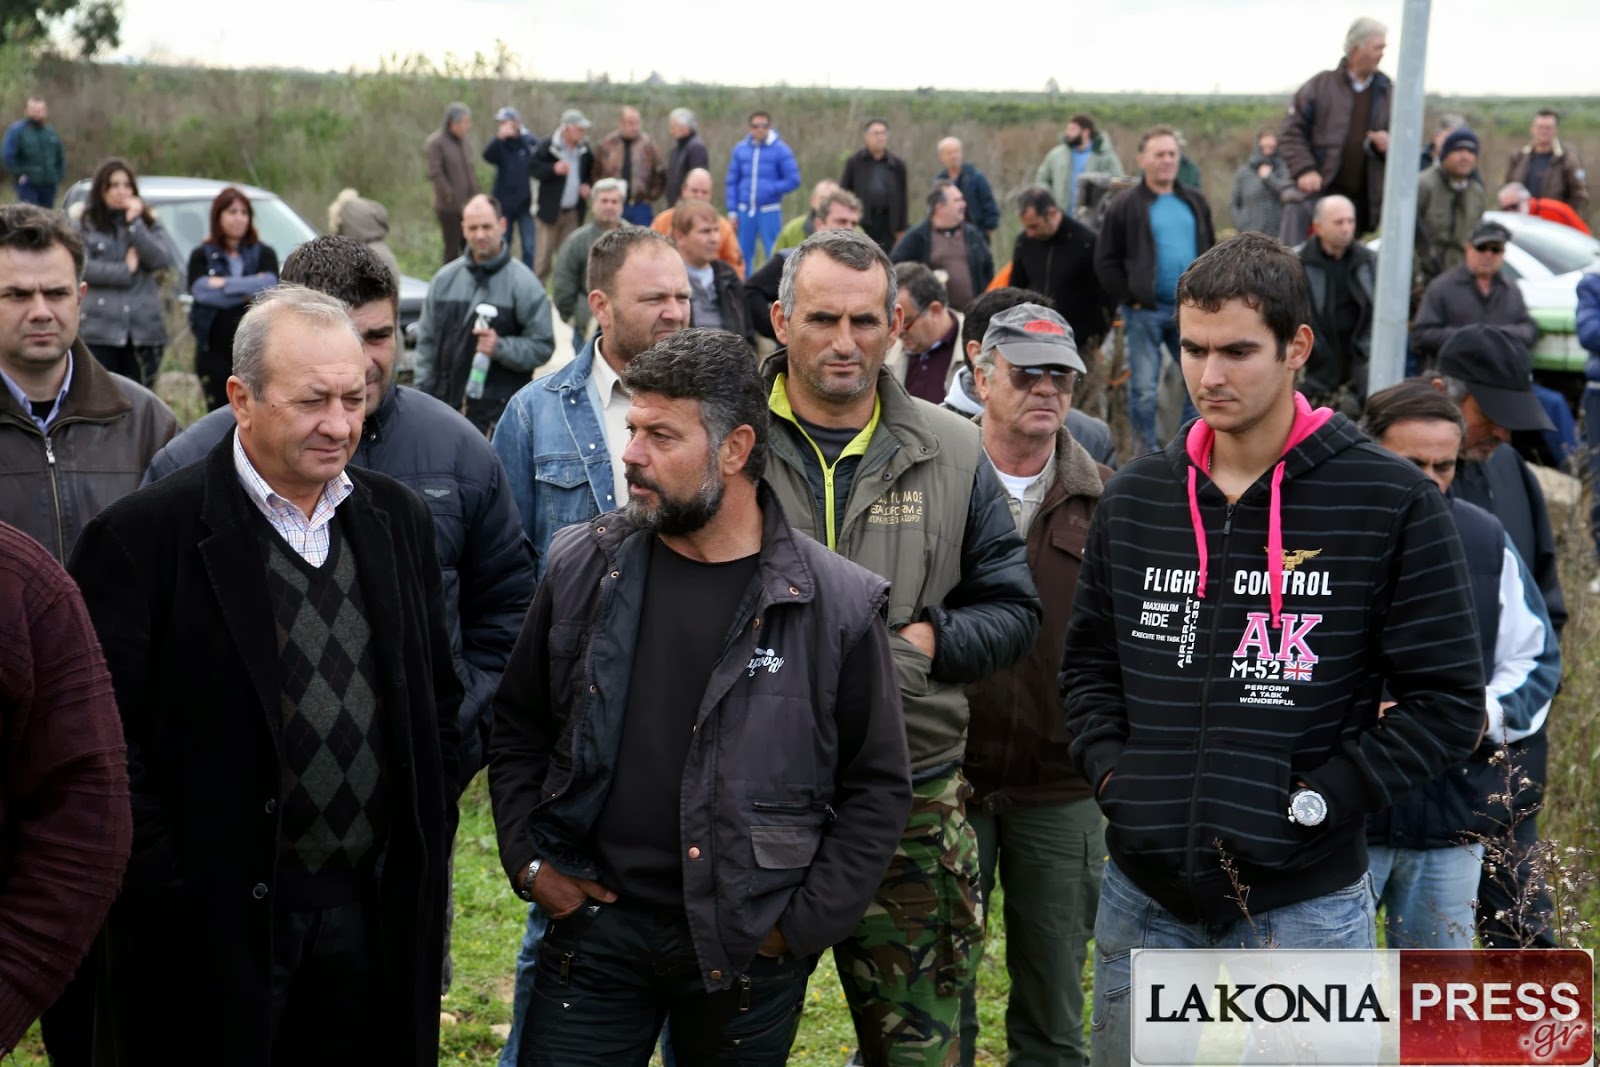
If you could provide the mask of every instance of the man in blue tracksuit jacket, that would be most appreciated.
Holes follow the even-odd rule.
[[[735,146],[730,156],[725,182],[729,215],[737,227],[747,277],[754,267],[754,256],[758,236],[770,257],[782,224],[781,203],[783,196],[801,187],[801,173],[793,153],[772,128],[770,114],[757,110],[749,117],[749,135]]]

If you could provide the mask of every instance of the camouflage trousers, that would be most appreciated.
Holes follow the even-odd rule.
[[[966,816],[965,800],[973,791],[959,772],[914,786],[913,805],[905,832],[873,900],[853,934],[834,948],[835,961],[857,1034],[861,1063],[868,1067],[950,1067],[959,1059],[959,1016],[962,992],[973,983],[983,949],[984,927],[978,877],[978,840]]]

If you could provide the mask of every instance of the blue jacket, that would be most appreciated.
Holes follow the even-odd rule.
[[[1591,381],[1600,381],[1600,274],[1590,273],[1580,278],[1577,287],[1576,331],[1579,344],[1589,352],[1585,370],[1586,378]]]
[[[987,177],[970,163],[964,162],[957,177],[952,182],[961,192],[967,204],[967,220],[987,233],[998,228],[1000,220],[1000,208],[994,196],[990,182]],[[936,183],[941,180],[950,180],[946,170],[941,167],[932,180]]]
[[[775,130],[769,130],[765,139],[759,144],[747,136],[736,144],[731,153],[725,179],[729,214],[752,215],[761,210],[778,210],[783,196],[801,186],[801,173],[794,155]]]
[[[393,386],[374,415],[367,419],[351,465],[380,472],[406,485],[426,503],[433,517],[436,553],[442,571],[446,614],[456,672],[466,690],[459,712],[461,732],[460,789],[481,766],[490,728],[489,705],[534,592],[533,566],[503,469],[485,439],[460,414],[434,398],[406,386]],[[144,476],[147,485],[204,458],[234,425],[231,407],[223,407],[196,422],[157,453]]]
[[[1478,840],[1477,835],[1494,836],[1509,819],[1489,798],[1504,791],[1505,765],[1490,760],[1504,742],[1519,742],[1541,731],[1560,678],[1561,652],[1538,588],[1497,518],[1462,499],[1453,499],[1452,512],[1468,564],[1483,662],[1489,723],[1485,737],[1472,755],[1427,785],[1408,794],[1390,808],[1368,817],[1367,833],[1369,845],[1421,850],[1455,847]]]
[[[524,129],[517,138],[509,139],[496,138],[489,141],[482,150],[482,158],[498,169],[492,188],[492,194],[500,203],[506,217],[514,219],[527,213],[532,206],[531,175],[530,167],[533,154],[538,146],[538,140]]]
[[[533,550],[535,579],[543,578],[551,541],[558,530],[619,508],[622,502],[615,501],[613,468],[589,379],[596,354],[597,333],[564,369],[526,385],[511,398],[496,428],[492,444],[503,463],[511,493]]]

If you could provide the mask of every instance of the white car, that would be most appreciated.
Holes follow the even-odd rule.
[[[260,240],[273,248],[281,260],[300,244],[318,235],[318,231],[275,193],[249,185],[195,177],[141,176],[138,180],[142,199],[157,211],[179,254],[177,274],[180,280],[191,251],[205,240],[209,229],[209,210],[216,195],[231,184],[249,198]],[[401,326],[409,343],[411,331],[406,329],[419,320],[429,283],[409,276],[399,278],[399,312]],[[87,178],[72,185],[63,199],[63,211],[87,198],[90,182]]]
[[[1600,240],[1560,223],[1521,214],[1496,210],[1483,213],[1483,220],[1501,223],[1512,235],[1506,250],[1502,275],[1518,284],[1529,313],[1542,332],[1532,352],[1534,370],[1550,375],[1583,374],[1587,353],[1577,344],[1575,316],[1577,302],[1576,287],[1582,273],[1600,263]],[[1381,241],[1373,240],[1368,245],[1376,251]]]

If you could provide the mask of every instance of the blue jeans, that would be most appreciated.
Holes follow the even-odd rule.
[[[1477,896],[1484,846],[1481,842],[1466,846],[1437,848],[1424,850],[1369,846],[1369,870],[1377,903],[1385,907],[1385,929],[1389,948],[1472,948],[1475,923],[1474,901]]]
[[[539,952],[538,975],[528,1013],[530,1041],[520,1056],[523,1067],[576,1067],[593,1064],[646,1066],[669,1011],[675,1022],[669,1037],[676,1059],[687,1064],[735,1067],[779,1067],[786,1062],[798,1026],[806,985],[818,958],[786,956],[775,959],[757,956],[744,965],[731,988],[707,993],[686,916],[680,911],[618,904],[589,904],[566,919],[551,923]]]
[[[507,247],[509,251],[513,235],[517,235],[521,250],[520,259],[531,271],[534,267],[536,247],[536,223],[529,207],[518,214],[507,214],[508,227],[506,235]]]
[[[641,227],[649,227],[654,219],[654,208],[649,202],[635,202],[627,205],[623,208],[622,216],[625,221]]]
[[[1218,949],[1276,947],[1292,949],[1335,948],[1376,949],[1375,908],[1371,874],[1365,874],[1345,889],[1294,904],[1217,923],[1184,923],[1142,891],[1110,860],[1106,861],[1095,928],[1094,988],[1091,1021],[1091,1063],[1097,1067],[1127,1067],[1131,1053],[1130,987],[1131,983],[1130,951],[1136,948],[1179,948]]]
[[[548,921],[537,905],[530,904],[527,923],[515,966],[513,1013],[512,1027],[498,1061],[498,1067],[517,1067],[521,1040],[529,1004],[533,991],[539,946],[546,933]]]
[[[44,185],[31,182],[22,182],[15,185],[19,202],[36,205],[47,209],[54,208],[56,184]]]
[[[1127,350],[1130,375],[1128,401],[1129,419],[1135,446],[1141,454],[1160,450],[1164,444],[1158,438],[1156,422],[1159,384],[1162,370],[1162,346],[1181,366],[1181,356],[1175,308],[1163,305],[1156,308],[1135,308],[1125,305],[1120,309],[1127,336]],[[1185,390],[1184,422],[1198,415]]]
[[[745,277],[749,277],[756,267],[755,254],[758,237],[765,249],[766,255],[769,259],[782,226],[782,213],[775,206],[773,210],[761,210],[752,215],[742,209],[737,216],[738,238],[745,265]]]

